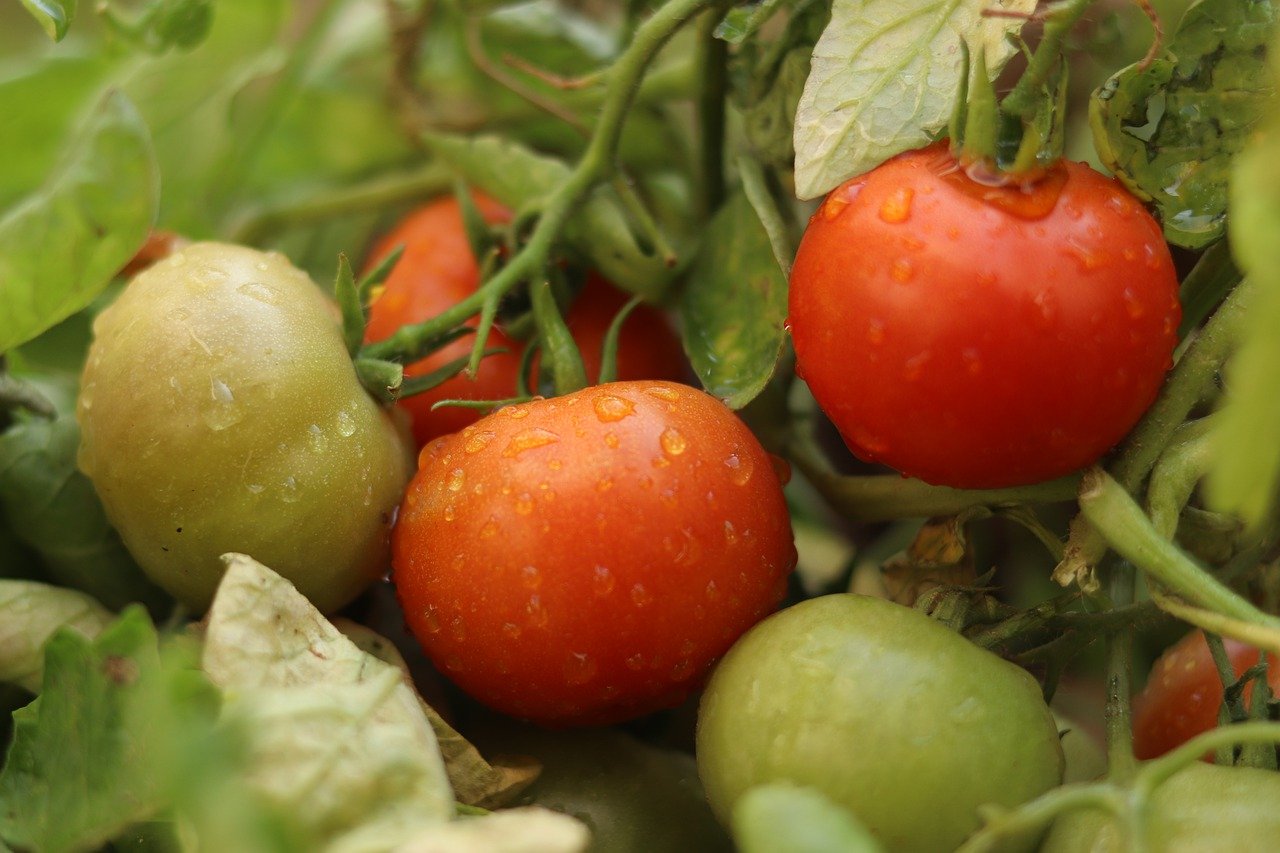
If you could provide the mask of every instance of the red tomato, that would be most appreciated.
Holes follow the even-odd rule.
[[[406,249],[371,308],[365,341],[376,341],[388,337],[402,325],[420,322],[445,310],[473,293],[479,284],[479,268],[471,252],[459,207],[451,196],[437,200],[412,213],[374,247],[369,264],[370,269],[400,244]],[[506,399],[515,395],[521,345],[495,328],[488,345],[508,352],[484,358],[474,379],[460,375],[427,392],[400,401],[412,418],[415,437],[420,447],[434,437],[459,430],[481,416],[474,410],[448,406],[432,411],[432,405],[442,399]],[[661,310],[642,305],[630,314],[620,339],[618,366],[619,379],[680,379],[686,374],[680,342]],[[582,352],[589,380],[598,377],[602,341],[610,323],[627,298],[595,275],[590,275],[586,286],[565,317]],[[426,374],[470,352],[474,341],[465,337],[406,367],[407,376]],[[510,221],[510,212],[492,200],[476,195],[476,205],[489,223],[500,224]]]
[[[771,459],[740,420],[722,403],[695,389],[674,383],[637,380],[596,386],[567,396],[508,407],[424,448],[393,534],[393,578],[410,627],[436,665],[468,693],[497,710],[545,724],[604,724],[677,704],[699,685],[711,665],[747,628],[776,608],[796,559],[786,503]]]
[[[1097,459],[1129,430],[1154,399],[1170,362],[1180,316],[1176,274],[1159,225],[1119,184],[1078,163],[1063,162],[1031,189],[980,186],[961,171],[944,143],[902,155],[834,190],[810,221],[791,273],[789,320],[801,374],[854,453],[929,482],[967,488],[999,487],[1035,482],[1066,474]]]
[[[1196,630],[1165,651],[1153,666],[1146,687],[1135,698],[1133,708],[1134,750],[1139,759],[1155,758],[1175,748],[1195,736],[1216,727],[1223,694],[1221,680],[1202,632]],[[1224,644],[1237,677],[1260,660],[1258,649],[1224,637]],[[1280,693],[1280,666],[1270,663],[1267,679],[1273,691]],[[1246,690],[1246,698],[1253,692],[1251,684]]]

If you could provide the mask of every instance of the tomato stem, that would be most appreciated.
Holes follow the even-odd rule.
[[[1124,782],[1131,777],[1137,766],[1133,746],[1132,713],[1132,670],[1134,626],[1128,623],[1107,637],[1107,694],[1105,712],[1105,729],[1109,777]],[[1135,587],[1134,567],[1125,561],[1115,561],[1111,574],[1109,593],[1113,608],[1125,608],[1133,603]]]
[[[559,310],[549,281],[545,280],[531,286],[532,309],[537,325],[542,353],[549,369],[556,394],[563,395],[585,388],[588,384],[580,352]]]
[[[1063,44],[1067,35],[1094,0],[1068,0],[1046,16],[1042,38],[1031,58],[1026,69],[1013,89],[1002,102],[1002,107],[1006,112],[1029,119],[1039,107],[1039,91],[1047,82],[1061,58]]]
[[[1070,784],[1059,787],[1013,810],[985,813],[988,822],[958,848],[957,853],[983,853],[1005,849],[1006,841],[1036,836],[1061,815],[1078,810],[1101,810],[1122,818],[1128,807],[1123,790],[1112,784],[1104,782],[1088,784]]]
[[[1181,284],[1179,298],[1183,313],[1178,332],[1181,350],[1193,340],[1192,334],[1232,289],[1238,285],[1242,277],[1232,258],[1228,241],[1220,240],[1205,251]]]
[[[1176,533],[1181,512],[1188,502],[1197,484],[1207,471],[1211,460],[1212,430],[1215,418],[1212,416],[1183,424],[1175,434],[1175,439],[1161,456],[1152,471],[1147,494],[1148,513],[1157,532],[1164,538],[1172,540]]]
[[[696,208],[700,217],[708,218],[719,208],[725,196],[724,152],[725,136],[728,42],[715,36],[715,30],[724,16],[723,11],[728,4],[721,2],[717,8],[703,15],[698,24],[698,61],[700,85],[696,105],[699,152],[699,174]]]
[[[1252,744],[1280,744],[1280,722],[1248,722],[1229,726],[1212,729],[1193,738],[1166,754],[1143,765],[1134,778],[1134,787],[1147,796],[1176,773],[1199,760],[1206,753],[1216,751],[1219,747]]]

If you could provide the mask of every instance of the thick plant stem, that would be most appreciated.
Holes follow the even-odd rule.
[[[1127,806],[1122,789],[1109,783],[1067,785],[1056,788],[1036,799],[1013,810],[989,816],[987,824],[958,848],[957,853],[986,853],[1004,849],[1007,841],[1033,836],[1042,831],[1061,815],[1080,810],[1102,810],[1118,817],[1124,814]]]
[[[701,84],[696,104],[698,129],[699,171],[697,209],[699,217],[709,218],[723,201],[725,193],[724,157],[725,137],[728,43],[715,36],[715,30],[721,19],[724,3],[719,3],[716,8],[703,16],[698,27],[698,52]]]
[[[1122,782],[1130,778],[1137,766],[1133,748],[1131,694],[1134,627],[1129,623],[1107,637],[1106,745],[1109,777]],[[1134,597],[1135,583],[1133,567],[1127,562],[1117,561],[1112,570],[1109,591],[1113,607],[1122,608],[1131,605]]]
[[[616,167],[615,158],[625,117],[645,72],[655,55],[675,33],[701,11],[718,5],[719,0],[670,0],[637,28],[633,41],[610,68],[607,90],[588,146],[572,172],[547,200],[526,243],[501,270],[467,298],[422,323],[405,326],[383,341],[366,347],[365,356],[392,359],[399,353],[410,349],[418,338],[433,336],[472,317],[489,303],[495,303],[520,282],[540,275],[548,260],[551,249],[569,217],[593,187],[612,176]],[[484,348],[487,335],[477,334],[470,367],[474,372]]]
[[[1181,512],[1186,506],[1197,484],[1207,471],[1212,455],[1214,417],[1210,417],[1186,424],[1179,432],[1178,438],[1160,458],[1152,471],[1147,494],[1148,513],[1157,532],[1166,539],[1174,539]]]

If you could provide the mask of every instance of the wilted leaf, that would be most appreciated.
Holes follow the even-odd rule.
[[[734,838],[741,853],[883,853],[883,847],[852,813],[838,806],[817,790],[784,783],[772,783],[749,789],[735,804],[731,822]]]
[[[1202,0],[1187,10],[1165,54],[1143,70],[1136,64],[1120,71],[1096,91],[1091,107],[1095,146],[1102,160],[1137,196],[1154,201],[1170,243],[1198,249],[1223,236],[1226,221],[1228,180],[1233,158],[1241,151],[1265,112],[1276,87],[1266,65],[1266,49],[1276,21],[1276,3],[1232,0]]]
[[[1036,0],[835,0],[830,21],[814,49],[811,71],[800,100],[795,122],[796,193],[802,200],[815,197],[903,151],[922,146],[947,124],[956,100],[963,71],[961,44],[966,39],[974,51],[984,49],[990,73],[996,75],[1016,49],[1007,37],[1021,27],[1021,20],[981,16],[987,9],[1029,13],[1036,7]]]
[[[249,784],[267,800],[296,814],[309,833],[328,842],[329,851],[387,850],[454,815],[454,799],[430,724],[399,670],[361,651],[284,579],[244,555],[226,555],[227,571],[211,608],[205,638],[204,667],[211,679],[228,693],[224,713],[251,733]]]
[[[60,169],[37,194],[0,219],[0,353],[30,339],[87,305],[109,282],[143,242],[157,215],[159,178],[147,128],[127,98],[116,91],[102,100]]]
[[[97,637],[114,616],[92,598],[76,591],[31,581],[0,580],[0,682],[17,684],[33,692],[39,692],[43,676],[45,643],[59,628],[67,627],[90,639]]]
[[[784,323],[787,309],[787,283],[771,248],[769,236],[745,194],[738,192],[727,201],[708,226],[678,307],[682,318],[684,345],[694,368],[707,391],[737,410],[748,403],[762,390],[774,372],[785,341]]]

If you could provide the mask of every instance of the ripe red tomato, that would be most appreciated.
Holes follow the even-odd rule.
[[[604,724],[677,704],[699,685],[710,666],[746,629],[777,607],[796,559],[788,513],[772,460],[741,421],[722,403],[695,389],[671,382],[640,381],[605,384],[561,397],[507,407],[424,448],[393,533],[393,578],[410,627],[437,666],[467,692],[497,710],[545,724]]]
[[[370,269],[400,244],[406,249],[371,307],[366,341],[383,340],[404,324],[421,322],[471,295],[479,284],[479,267],[471,252],[457,200],[451,197],[436,200],[409,215],[374,247],[369,264]],[[412,418],[414,434],[420,447],[439,435],[455,432],[480,417],[474,410],[448,406],[432,411],[432,405],[442,399],[505,399],[515,395],[521,345],[496,329],[491,334],[488,346],[508,351],[484,358],[474,379],[459,375],[431,390],[400,401]],[[665,315],[656,308],[641,305],[628,317],[619,342],[618,379],[680,379],[686,374],[681,345]],[[610,323],[627,298],[593,273],[565,318],[581,349],[589,380],[598,377],[602,341]],[[408,376],[425,374],[469,353],[474,342],[466,337],[405,368]],[[492,224],[507,223],[511,212],[490,199],[477,195],[475,201],[482,215]]]
[[[1203,633],[1195,630],[1166,650],[1155,663],[1143,691],[1135,697],[1133,708],[1134,750],[1139,759],[1155,758],[1175,748],[1195,736],[1216,727],[1223,696],[1223,687]],[[1237,677],[1260,660],[1259,649],[1224,637],[1224,644]],[[1268,673],[1268,681],[1274,691],[1280,694],[1280,666],[1271,663]],[[1252,693],[1252,685],[1246,689],[1246,698]]]
[[[893,159],[833,191],[810,221],[792,269],[789,314],[799,371],[854,453],[933,483],[972,488],[1027,484],[1066,474],[1097,459],[1129,430],[1153,400],[1170,363],[1180,316],[1176,274],[1159,226],[1121,186],[1081,164],[1064,162],[1031,189],[983,187],[965,176],[943,142]]]

